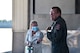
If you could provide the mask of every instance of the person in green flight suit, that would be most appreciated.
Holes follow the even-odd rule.
[[[52,7],[52,9],[50,11],[51,21],[52,19],[53,23],[49,28],[48,26],[46,30],[47,32],[47,37],[51,42],[52,47],[51,50],[52,48],[52,53],[69,53],[69,49],[67,45],[67,28],[65,20],[61,17],[61,9],[58,7]]]

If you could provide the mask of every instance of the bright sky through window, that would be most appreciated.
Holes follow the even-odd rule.
[[[12,20],[12,0],[0,0],[0,20]]]

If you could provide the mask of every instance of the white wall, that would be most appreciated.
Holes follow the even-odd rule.
[[[36,12],[36,14],[49,14],[49,11],[52,6],[58,6],[62,9],[62,13],[65,14],[74,14],[75,12],[75,0],[36,0],[35,4],[36,2],[36,8],[35,6]]]
[[[74,29],[75,30],[79,28],[80,26],[80,14],[62,14],[62,16],[65,20],[67,25],[68,30],[73,30]],[[50,20],[50,18],[49,14],[35,14],[34,16],[34,20],[36,20],[38,22],[39,26],[39,28],[43,30],[44,28],[44,30],[49,26],[52,24],[52,20]]]

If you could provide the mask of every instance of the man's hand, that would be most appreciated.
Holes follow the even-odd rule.
[[[46,30],[47,32],[51,32],[51,27],[47,27]]]
[[[37,32],[32,31],[32,36],[35,36],[33,35]]]
[[[38,45],[42,40],[43,39],[39,39],[37,42]]]

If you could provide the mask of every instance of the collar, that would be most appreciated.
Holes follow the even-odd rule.
[[[57,21],[60,17],[61,19],[61,16],[59,16],[53,21]]]

